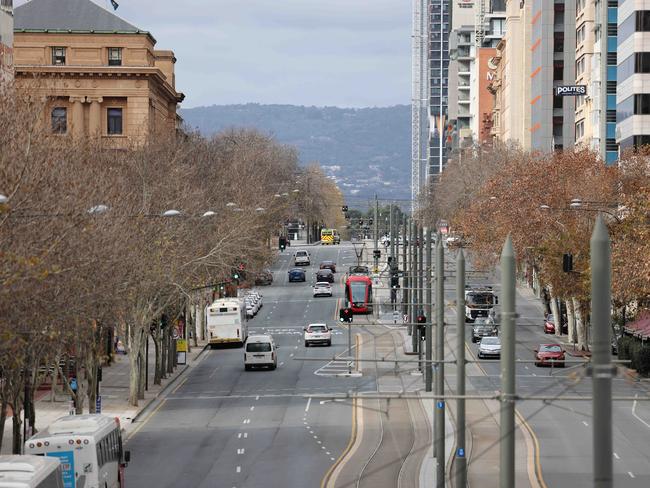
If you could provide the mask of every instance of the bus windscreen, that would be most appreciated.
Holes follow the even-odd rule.
[[[354,303],[364,303],[366,300],[366,294],[367,284],[363,282],[350,282],[351,296],[351,301]]]

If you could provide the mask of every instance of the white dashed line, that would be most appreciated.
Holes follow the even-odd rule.
[[[584,426],[588,427],[589,426],[587,422],[583,420],[582,422]]]
[[[256,400],[260,400],[258,399],[260,398],[258,394],[255,399]]]
[[[239,439],[243,438],[242,437],[242,433],[239,433],[238,436]]]
[[[250,407],[250,411],[252,411],[256,408],[253,406],[252,406]]]
[[[250,423],[250,419],[244,419],[243,422],[243,424],[248,424]]]
[[[308,412],[309,410],[312,398],[310,397],[309,397],[305,408],[305,412]]]
[[[237,454],[239,455],[243,455],[245,453],[245,449],[244,448],[241,448],[237,449]]]
[[[616,453],[614,451],[613,456],[618,460],[620,460],[620,456]]]
[[[632,472],[628,471],[628,475],[632,478],[635,478],[635,476]]]
[[[236,468],[236,472],[239,473],[241,473],[241,466],[237,466]]]
[[[284,362],[280,362],[279,366],[283,366],[284,364]]]
[[[248,433],[244,433],[244,438],[248,438]]]

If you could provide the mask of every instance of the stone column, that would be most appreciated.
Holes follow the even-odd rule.
[[[75,137],[79,137],[84,135],[84,127],[83,120],[84,122],[83,111],[83,104],[85,101],[85,97],[70,97],[69,100],[72,106],[70,123],[71,127],[71,134]]]
[[[91,98],[89,96],[88,101],[90,102],[89,121],[89,135],[92,137],[97,137],[101,136],[102,132],[101,115],[101,104],[103,101],[103,97]]]

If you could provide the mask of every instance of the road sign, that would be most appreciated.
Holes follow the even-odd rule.
[[[441,409],[444,408],[444,401],[438,401],[437,404],[437,408]]]
[[[96,399],[96,412],[94,413],[101,414],[102,408],[102,399],[101,395],[98,395]]]
[[[458,448],[457,451],[457,457],[465,457],[465,452],[464,448]]]

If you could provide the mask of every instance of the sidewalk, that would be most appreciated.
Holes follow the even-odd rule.
[[[103,381],[101,382],[102,414],[113,417],[119,417],[122,428],[127,434],[133,427],[132,423],[143,410],[153,402],[174,383],[177,378],[196,363],[206,348],[207,342],[199,341],[199,345],[191,348],[191,352],[187,353],[187,364],[178,366],[174,372],[162,381],[162,385],[154,385],[155,355],[154,345],[150,342],[148,362],[149,366],[149,383],[144,400],[140,400],[137,408],[128,404],[129,386],[129,361],[128,356],[120,354],[114,356],[113,364],[102,368]],[[36,394],[35,406],[36,410],[36,426],[40,431],[60,417],[68,415],[69,411],[70,399],[68,395],[60,393],[53,399],[49,390],[39,390]],[[3,445],[1,454],[11,454],[12,434],[12,419],[8,416],[3,435]],[[88,399],[85,397],[84,413],[88,412]]]

